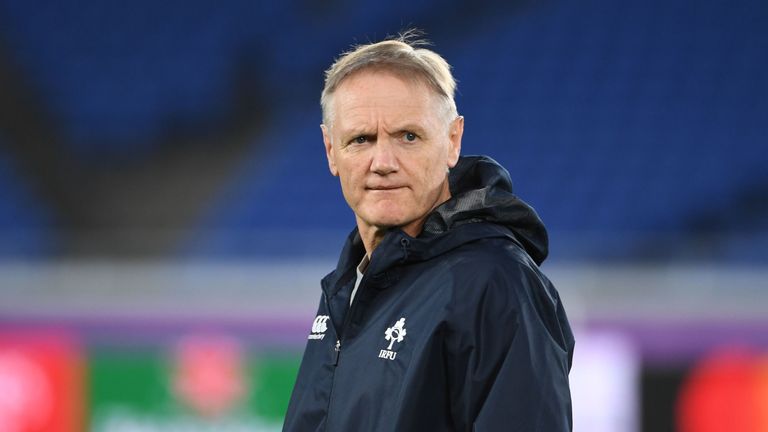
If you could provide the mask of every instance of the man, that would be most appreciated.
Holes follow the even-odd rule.
[[[448,64],[437,54],[403,38],[360,46],[338,59],[327,72],[321,100],[323,119],[322,132],[330,172],[339,177],[343,195],[355,214],[357,227],[347,239],[336,269],[322,280],[322,299],[310,335],[284,425],[284,431],[567,431],[571,429],[571,406],[568,380],[574,340],[557,292],[537,267],[547,255],[547,233],[533,209],[512,195],[509,173],[488,157],[459,157],[465,119],[458,115],[454,99],[455,83]]]

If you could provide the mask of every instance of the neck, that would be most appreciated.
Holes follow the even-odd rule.
[[[428,214],[438,206],[451,198],[451,195],[446,181],[443,190],[435,204],[425,215],[418,219],[399,227],[383,226],[376,226],[368,225],[357,216],[356,219],[359,233],[363,242],[366,251],[366,255],[370,258],[376,247],[380,244],[387,232],[394,228],[398,228],[407,234],[412,237],[416,237],[421,233]]]
[[[399,227],[381,227],[368,225],[359,220],[357,224],[359,233],[366,251],[366,255],[370,258],[376,247],[380,244],[387,232],[394,228],[399,228],[411,237],[416,237],[421,233],[426,217],[425,217],[406,225]]]

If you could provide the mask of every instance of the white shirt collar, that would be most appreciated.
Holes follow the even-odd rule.
[[[357,276],[353,290],[350,299],[350,306],[351,306],[359,286],[364,276],[365,271],[366,271],[370,261],[367,254],[365,254],[361,261],[356,269]]]

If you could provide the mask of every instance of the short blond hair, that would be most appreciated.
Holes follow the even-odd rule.
[[[456,81],[451,72],[451,66],[438,53],[423,47],[431,44],[423,39],[419,39],[420,32],[416,30],[409,30],[395,37],[379,42],[356,46],[341,55],[325,73],[325,83],[321,96],[323,123],[330,126],[331,108],[331,96],[345,79],[363,70],[385,70],[406,79],[415,80],[428,86],[444,101],[447,113],[451,115],[451,119],[455,118],[458,114],[454,99],[456,87]]]

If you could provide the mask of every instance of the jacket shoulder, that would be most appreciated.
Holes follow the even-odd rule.
[[[502,281],[514,282],[529,273],[543,276],[531,258],[518,243],[510,239],[500,238],[490,238],[478,240],[464,245],[456,250],[452,268],[461,279],[469,278],[473,285],[481,285],[485,282]]]
[[[455,282],[451,305],[455,324],[477,322],[477,318],[494,321],[494,326],[506,329],[510,335],[515,333],[521,326],[531,330],[537,329],[550,336],[552,341],[565,351],[572,351],[572,335],[559,294],[553,285],[518,243],[508,239],[494,238],[480,240],[463,246],[452,268],[453,278]],[[457,324],[460,328],[466,324]]]

